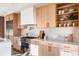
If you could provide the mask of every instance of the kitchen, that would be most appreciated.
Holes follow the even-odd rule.
[[[5,30],[4,30],[6,34],[5,35],[5,39],[6,37],[7,41],[10,41],[11,39],[11,55],[14,56],[78,56],[79,54],[79,35],[78,37],[79,33],[79,4],[77,3],[48,3],[50,4],[42,3],[40,3],[36,4],[28,4],[30,5],[26,7],[26,3],[24,8],[22,5],[22,8],[17,12],[13,12],[6,15],[5,15],[4,19],[5,17]]]
[[[79,51],[78,44],[78,30],[79,28],[77,28],[78,26],[77,20],[65,20],[66,21],[59,19],[61,20],[57,19],[58,15],[57,16],[56,14],[56,10],[58,11],[58,10],[61,11],[61,9],[59,9],[56,8],[59,6],[60,6],[60,8],[64,9],[62,8],[68,7],[66,8],[69,8],[69,10],[67,9],[66,13],[65,14],[67,13],[68,15],[65,16],[71,15],[69,14],[73,13],[74,13],[76,12],[72,10],[72,11],[70,10],[74,8],[75,10],[78,9],[74,7],[77,5],[73,4],[66,4],[68,5],[64,4],[59,4],[58,5],[54,4],[48,4],[43,6],[37,7],[37,5],[35,9],[35,6],[33,10],[33,7],[26,8],[26,9],[21,12],[22,17],[21,15],[21,17],[22,21],[21,19],[21,24],[23,24],[24,25],[24,29],[22,31],[22,35],[24,36],[35,37],[39,37],[35,39],[36,40],[31,39],[30,46],[30,53],[31,55],[40,56],[55,56],[68,55],[66,56],[73,55],[78,55],[78,49]],[[26,22],[30,24],[30,23],[28,22],[31,22],[31,24],[35,24],[37,25],[34,25],[35,30],[34,28],[34,30],[30,30],[31,27],[31,25],[27,26],[24,24],[26,24]],[[45,33],[45,37],[42,38],[42,34],[43,30]],[[63,19],[67,17],[63,16],[62,15],[64,14],[60,14],[60,12],[59,13],[59,16],[61,16],[63,17]],[[31,17],[32,18],[32,22],[31,20],[25,20],[28,19]],[[56,23],[58,22],[60,22],[58,21],[63,22],[61,23]],[[29,14],[33,14],[31,15],[29,17]],[[26,14],[26,16],[22,16],[24,15]],[[28,33],[26,36],[26,32]],[[66,6],[64,7],[63,6],[63,5]],[[32,12],[29,11],[32,10]],[[66,25],[65,22],[66,22],[67,22]],[[75,23],[75,25],[72,24]],[[30,28],[28,28],[29,26],[30,26]],[[41,38],[42,40],[42,41],[40,40]],[[24,21],[22,20],[25,19]],[[63,23],[64,23],[65,24],[61,24]],[[36,13],[35,11],[36,9]],[[33,22],[35,21],[35,23]],[[27,29],[25,28],[27,27]],[[73,42],[74,40],[74,44]],[[44,43],[45,41],[45,45]],[[35,15],[37,16],[34,16]],[[34,18],[34,21],[33,20]]]

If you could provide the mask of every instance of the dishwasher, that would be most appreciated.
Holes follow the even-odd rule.
[[[38,56],[39,45],[38,47],[38,45],[30,44],[30,54],[33,56]]]

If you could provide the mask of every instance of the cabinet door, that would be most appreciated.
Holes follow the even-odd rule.
[[[42,28],[47,28],[48,26],[47,27],[48,17],[48,6],[43,6],[42,9]]]
[[[4,21],[4,17],[1,17],[0,15],[0,38],[4,38],[5,33],[4,32],[4,28],[5,30],[4,25],[5,25]]]
[[[49,56],[53,56],[52,46],[46,46],[48,47],[47,50],[47,55]]]
[[[10,15],[5,16],[5,20],[8,21],[12,21],[13,19],[13,14],[8,14]]]
[[[18,49],[16,50],[20,50],[20,47],[21,43],[18,37],[14,37],[12,41],[13,41],[13,48]]]
[[[59,56],[60,55],[60,51],[59,47],[56,47],[52,46],[52,53],[50,53],[54,56]]]
[[[62,48],[60,51],[60,55],[63,56],[78,56],[78,52],[76,51],[71,50],[73,49],[70,50]]]
[[[13,14],[10,14],[9,17],[9,21],[12,21],[13,19]]]
[[[37,8],[36,11],[36,22],[38,26],[38,27],[43,28],[49,28],[56,27],[56,4],[51,4],[41,7]]]
[[[21,21],[21,13],[18,13],[18,28],[21,28],[21,23],[20,25]]]
[[[38,27],[41,28],[42,24],[42,20],[41,22],[42,19],[41,16],[42,18],[42,14],[41,10],[42,12],[41,7],[40,7],[36,9],[36,22]]]
[[[55,27],[56,27],[56,4],[50,4],[48,5],[49,9],[48,7],[49,11],[49,15],[48,13],[49,17],[48,15],[49,22],[48,20],[50,28]]]
[[[47,52],[48,48],[47,50],[48,47],[45,45],[40,45],[39,48],[39,56],[47,56],[48,55]]]
[[[55,47],[51,45],[49,46],[48,46],[47,50],[48,48],[47,53],[47,55],[50,56],[59,56],[59,48],[57,47]]]
[[[51,42],[50,46],[49,44],[44,42],[44,44],[39,45],[39,56],[59,56],[60,54],[60,52],[58,47],[54,47]]]
[[[9,21],[8,16],[5,16],[5,21]]]
[[[13,34],[14,36],[18,36],[20,34],[16,33],[18,32],[18,14],[13,14]]]

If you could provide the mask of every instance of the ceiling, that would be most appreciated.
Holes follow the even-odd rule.
[[[19,11],[23,8],[33,5],[34,5],[36,4],[26,3],[0,3],[0,16],[3,16],[10,13]]]
[[[31,3],[0,3],[0,16],[5,16],[5,15],[13,12],[17,12],[24,8],[27,8],[29,6],[36,6],[36,7],[41,5],[45,5],[43,4]]]

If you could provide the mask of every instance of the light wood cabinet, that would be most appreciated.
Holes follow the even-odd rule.
[[[42,11],[41,7],[40,7],[36,9],[36,22],[38,27],[41,28],[42,24],[41,25],[42,21],[41,18],[42,18],[41,14],[42,16],[42,12],[40,11]]]
[[[54,47],[53,44],[46,41],[38,40],[39,39],[31,40],[31,44],[38,46],[38,48],[33,49],[33,52],[34,50],[37,50],[35,51],[37,56],[38,55],[38,56],[59,56],[59,54],[60,52],[59,52],[59,48],[54,46]],[[32,52],[31,54],[33,54]],[[38,51],[36,52],[36,51]],[[32,50],[31,50],[32,51]],[[37,52],[38,52],[38,53]],[[34,55],[35,55],[35,54]]]
[[[48,8],[49,6],[48,10],[49,8],[48,16],[49,24],[49,28],[57,27],[56,26],[56,4],[49,4]]]
[[[15,13],[13,15],[13,34],[14,36],[18,36],[18,32],[17,34],[18,30],[18,15],[19,14]]]
[[[6,27],[8,24],[7,23],[10,22],[11,22],[11,28],[13,31],[13,32],[12,36],[8,35],[10,36],[8,37],[12,37],[8,39],[13,40],[11,42],[13,46],[13,48],[18,49],[16,50],[20,50],[20,46],[19,43],[20,45],[20,40],[19,36],[21,35],[21,29],[19,29],[20,21],[20,14],[18,13],[11,13],[13,14],[6,15],[5,18],[5,24],[6,24],[5,29],[6,34],[8,32],[6,31],[10,29],[7,29],[9,27]],[[8,34],[4,35],[7,36],[7,35]]]
[[[78,46],[74,45],[64,44],[62,44],[60,48],[60,55],[63,56],[78,56],[79,54],[79,50]]]
[[[21,28],[21,13],[18,13],[18,28]]]
[[[47,56],[48,55],[47,52],[48,52],[47,49],[48,49],[46,45],[39,45],[39,56]]]
[[[4,29],[5,24],[4,21],[4,17],[2,16],[0,16],[0,38],[4,38],[5,33],[4,32],[5,27]]]
[[[39,55],[42,56],[59,56],[60,55],[59,48],[52,45],[53,44],[49,45],[47,42],[45,45],[39,45]]]
[[[13,37],[12,43],[13,47],[14,48],[20,51],[21,49],[21,42],[19,37]]]
[[[12,21],[13,19],[13,14],[8,14],[10,15],[5,16],[5,20],[8,21]]]
[[[41,20],[42,22],[41,21],[42,26],[40,27],[45,28],[49,26],[49,23],[47,26],[48,18],[48,6],[44,6],[40,8],[42,8],[42,13],[41,17],[42,16]]]
[[[52,49],[53,54],[52,52],[51,55],[56,56],[60,56],[60,48],[58,47],[53,46]]]
[[[52,42],[44,41],[40,39],[34,39],[36,40],[31,40],[31,43],[36,45],[37,47],[38,45],[38,50],[35,46],[36,49],[35,50],[37,51],[37,55],[40,56],[78,56],[79,54],[79,46],[77,45],[68,44],[56,42]]]
[[[11,13],[13,14],[6,15],[5,18],[5,23],[9,22],[7,21],[12,21],[12,25],[13,29],[12,27],[13,31],[13,35],[15,36],[20,35],[16,33],[20,30],[17,29],[20,28],[20,13]]]
[[[36,22],[38,27],[43,28],[49,28],[56,27],[56,4],[48,4],[48,5],[36,8]]]

